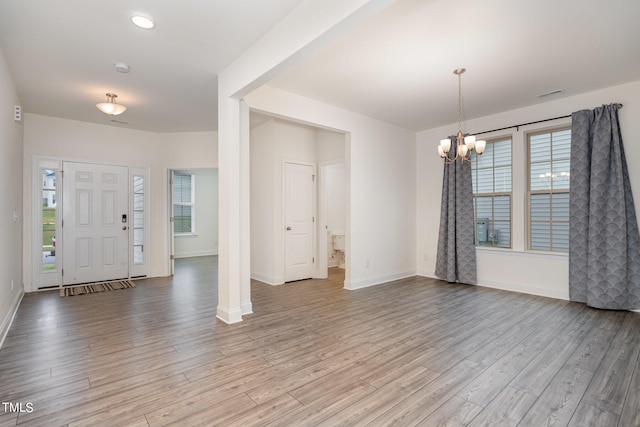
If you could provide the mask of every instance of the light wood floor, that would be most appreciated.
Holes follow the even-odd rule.
[[[640,314],[590,309],[581,304],[462,285],[454,285],[423,278],[412,278],[356,291],[343,291],[341,271],[332,269],[330,279],[298,282],[275,287],[255,282],[252,286],[254,314],[234,326],[215,320],[217,267],[215,256],[178,261],[175,277],[140,280],[135,289],[61,298],[56,291],[26,295],[0,354],[0,399],[4,402],[32,404],[33,411],[20,413],[0,410],[0,426],[144,426],[357,425],[581,426],[640,426]]]

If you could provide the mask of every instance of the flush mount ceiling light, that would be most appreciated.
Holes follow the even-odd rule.
[[[114,69],[119,72],[122,73],[128,73],[130,70],[130,68],[128,64],[122,62],[118,62],[114,64]]]
[[[132,23],[138,27],[142,29],[146,29],[147,30],[152,29],[156,26],[155,25],[154,21],[149,18],[145,16],[139,15],[135,15],[131,17],[131,19]]]
[[[466,161],[470,161],[470,152],[475,150],[478,155],[483,154],[487,141],[481,140],[476,141],[475,135],[464,135],[462,128],[463,115],[462,102],[461,75],[466,71],[465,68],[458,68],[452,72],[458,76],[458,131],[455,138],[456,146],[455,154],[449,155],[452,143],[452,138],[442,139],[438,148],[438,152],[441,158],[448,164],[454,163],[457,159],[461,159],[462,162]]]
[[[104,113],[110,115],[118,115],[122,113],[126,110],[125,106],[120,104],[116,104],[115,99],[118,96],[115,94],[107,93],[107,102],[99,103],[95,106]]]

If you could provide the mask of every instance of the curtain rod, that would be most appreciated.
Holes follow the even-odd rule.
[[[515,128],[519,131],[519,127],[535,124],[566,118],[572,117],[571,113],[570,115],[561,116],[552,118],[535,121],[503,127],[491,130],[474,133],[471,135],[479,135],[508,129]],[[621,108],[623,107],[623,104],[617,103],[618,107]]]

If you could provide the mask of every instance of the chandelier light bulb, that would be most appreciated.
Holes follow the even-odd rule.
[[[477,140],[475,143],[475,147],[476,153],[480,155],[483,154],[484,151],[486,147],[486,141],[484,140]]]
[[[445,138],[440,141],[440,147],[444,153],[448,153],[450,151],[451,145],[451,141],[449,138]]]
[[[464,142],[466,146],[467,146],[469,150],[473,150],[475,146],[476,142],[476,138],[474,135],[470,135],[465,137],[464,138]]]

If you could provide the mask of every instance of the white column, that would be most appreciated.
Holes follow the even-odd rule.
[[[241,279],[240,222],[240,173],[241,169],[240,158],[240,101],[220,91],[218,99],[219,117],[218,141],[219,159],[219,261],[217,318],[228,324],[235,323],[242,321],[242,312],[240,300]]]
[[[242,315],[253,314],[251,298],[250,277],[250,147],[250,114],[248,105],[243,100],[240,104],[240,178],[240,237],[240,304]]]

